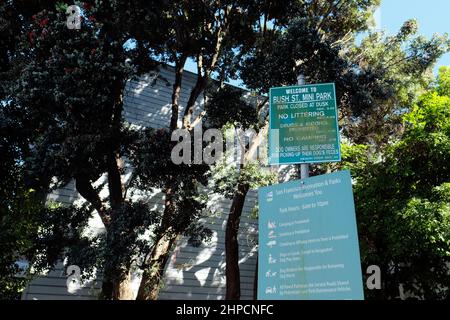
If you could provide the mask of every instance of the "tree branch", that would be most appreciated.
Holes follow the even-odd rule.
[[[219,28],[217,32],[216,41],[214,48],[213,54],[209,65],[205,65],[203,60],[204,58],[203,54],[198,54],[197,59],[197,68],[198,72],[197,77],[197,81],[194,87],[191,91],[189,99],[184,112],[183,121],[183,128],[190,129],[192,126],[191,121],[191,117],[194,111],[195,103],[203,90],[206,88],[207,82],[216,66],[219,58],[222,45],[225,35],[228,29],[228,16],[232,9],[229,5],[225,10],[223,21]]]
[[[323,33],[322,27],[330,15],[334,8],[336,8],[337,10],[338,5],[343,1],[341,0],[337,0],[336,4],[335,2],[334,4],[334,0],[331,0],[329,1],[330,5],[327,11],[323,16],[317,28],[318,31]]]
[[[171,111],[172,111],[170,123],[170,130],[172,131],[178,128],[179,103],[179,100],[181,91],[182,79],[184,68],[187,58],[187,54],[182,54],[180,58],[176,61],[175,70],[175,81],[173,87],[171,102]]]
[[[123,200],[123,191],[120,171],[119,164],[120,159],[118,153],[111,153],[108,157],[108,183],[109,195],[111,203],[111,206],[113,209],[118,207],[122,204]]]
[[[80,175],[75,177],[75,181],[76,189],[81,196],[94,206],[100,217],[105,227],[108,228],[110,221],[110,216],[106,213],[106,209],[103,204],[98,194],[93,187],[89,179],[84,176]]]

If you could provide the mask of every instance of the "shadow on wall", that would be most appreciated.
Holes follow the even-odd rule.
[[[169,66],[161,66],[159,72],[153,72],[143,76],[136,80],[132,80],[127,83],[125,90],[126,102],[124,106],[124,116],[125,120],[135,125],[144,127],[161,128],[166,128],[169,126],[171,110],[172,85],[175,80],[173,68]],[[191,89],[195,84],[197,76],[193,73],[185,72],[183,76],[183,82],[180,97],[180,110],[179,115],[181,116],[188,101]],[[196,102],[194,116],[198,113],[203,104],[202,100]]]
[[[194,299],[219,300],[225,298],[226,288],[225,270],[226,266],[225,257],[225,231],[227,215],[222,213],[214,218],[205,218],[204,224],[213,231],[213,237],[209,243],[203,243],[199,248],[189,245],[187,239],[183,239],[178,242],[165,271],[164,286],[160,293],[159,299]],[[239,236],[239,260],[241,279],[241,299],[246,300],[254,299],[254,285],[257,255],[257,228],[256,221],[248,216],[254,204],[254,195],[250,195],[251,200],[246,202],[246,209],[241,221]],[[228,200],[223,200],[221,206],[226,213],[229,208]]]

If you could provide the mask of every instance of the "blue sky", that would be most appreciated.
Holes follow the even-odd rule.
[[[450,0],[382,0],[381,8],[377,14],[378,19],[381,29],[386,30],[389,34],[393,34],[397,32],[405,21],[412,18],[417,19],[419,24],[419,34],[430,37],[435,33],[443,34],[450,33]],[[450,66],[450,53],[439,60],[436,67],[446,65]]]

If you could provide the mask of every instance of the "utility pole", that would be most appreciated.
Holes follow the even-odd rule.
[[[309,164],[305,163],[307,164],[301,164],[297,165],[298,175],[300,179],[304,179],[309,178]],[[300,85],[305,85],[306,83],[305,78],[303,74],[300,74],[297,78],[297,84]]]

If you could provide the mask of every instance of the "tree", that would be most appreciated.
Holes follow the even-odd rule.
[[[449,96],[450,94],[450,67],[446,66],[448,67],[442,67],[439,69],[438,84],[438,91],[439,95],[444,96]]]
[[[358,121],[345,121],[345,134],[357,143],[370,143],[380,148],[386,145],[394,135],[401,133],[402,125],[401,117],[404,112],[431,83],[434,78],[431,66],[433,66],[439,57],[448,50],[448,37],[435,35],[429,40],[421,36],[416,36],[418,28],[418,21],[410,20],[404,23],[402,27],[396,35],[386,37],[383,32],[370,33],[362,42],[360,46],[353,48],[348,55],[357,63],[359,67],[369,71],[372,75],[372,79],[385,93],[373,100],[371,109],[361,110],[356,114]]]
[[[128,50],[123,44],[128,40],[127,31],[104,16],[113,7],[103,2],[101,6],[94,6],[94,2],[83,3],[84,19],[81,30],[69,30],[66,25],[66,4],[36,1],[30,8],[24,9],[21,2],[12,2],[10,10],[15,10],[21,26],[20,33],[14,35],[14,45],[7,54],[9,67],[6,71],[2,87],[6,104],[4,108],[11,118],[23,125],[31,148],[23,159],[26,172],[33,173],[27,177],[27,183],[40,194],[46,194],[49,190],[53,176],[57,182],[51,188],[57,188],[74,179],[77,190],[100,216],[106,230],[106,238],[101,240],[102,246],[98,246],[99,239],[86,239],[71,243],[70,255],[86,250],[97,251],[97,256],[89,261],[78,260],[77,265],[93,267],[96,262],[104,269],[103,294],[105,298],[131,298],[128,282],[130,267],[135,255],[140,255],[136,245],[139,234],[156,220],[156,214],[142,203],[131,203],[124,195],[122,158],[128,150],[134,134],[123,121],[122,115],[124,83],[131,76],[155,67],[155,63],[145,58],[136,50]],[[92,185],[103,174],[107,174],[109,195],[107,199],[100,199],[99,190]],[[126,231],[130,237],[117,237]],[[90,253],[84,260],[94,256]],[[97,15],[105,20],[97,20]]]
[[[441,95],[445,86],[442,80],[449,76],[447,69],[442,68],[439,75],[440,85],[422,95],[411,111],[404,116],[405,130],[401,138],[388,148],[385,154],[368,158],[364,151],[358,161],[354,161],[353,173],[356,179],[355,192],[363,265],[377,264],[381,267],[383,290],[378,292],[368,292],[367,295],[377,298],[398,298],[400,284],[407,296],[423,299],[448,299],[449,294],[450,222],[450,213],[449,182],[450,170],[448,165],[450,156],[450,98],[448,94]]]
[[[205,107],[206,113],[206,121],[211,127],[223,129],[227,141],[231,140],[238,145],[237,159],[235,159],[234,150],[227,150],[224,157],[211,169],[213,181],[212,186],[214,190],[232,201],[227,221],[225,236],[226,270],[226,300],[240,299],[240,280],[238,232],[245,199],[249,190],[269,185],[276,182],[276,175],[262,165],[267,165],[267,158],[262,141],[267,134],[267,122],[264,118],[260,121],[259,110],[264,104],[255,106],[244,101],[243,91],[224,87],[211,95],[210,99]]]
[[[334,82],[336,86],[340,116],[340,123],[346,137],[354,141],[371,140],[378,146],[387,141],[393,127],[384,124],[387,116],[396,119],[395,114],[405,103],[414,99],[411,93],[417,92],[417,88],[428,84],[426,75],[437,58],[446,52],[448,41],[445,37],[437,37],[427,40],[420,37],[412,38],[417,30],[414,21],[406,22],[398,34],[385,40],[379,35],[370,35],[359,47],[355,43],[355,38],[358,33],[368,30],[373,12],[380,1],[312,1],[311,3],[297,2],[283,12],[274,2],[267,9],[265,22],[261,25],[254,44],[248,51],[242,53],[242,60],[238,62],[238,71],[245,85],[262,96],[268,93],[270,87],[296,84],[299,73],[304,75],[308,83]],[[232,268],[233,272],[227,273],[227,298],[232,299],[239,299],[239,279],[237,258],[234,253],[235,258],[227,263],[227,268]],[[247,189],[245,182],[236,187],[235,199],[243,201],[241,194]],[[230,214],[229,225],[238,225],[238,215]],[[231,248],[237,233],[237,229],[226,238]],[[260,107],[261,115],[267,114],[267,109]]]
[[[215,0],[205,4],[195,1],[171,2],[137,1],[88,1],[83,4],[83,22],[80,30],[69,30],[66,26],[66,3],[34,2],[31,10],[25,10],[17,0],[11,6],[18,14],[20,26],[14,38],[13,50],[6,53],[9,65],[2,88],[6,92],[5,99],[11,102],[5,107],[29,128],[31,151],[25,161],[28,171],[33,173],[33,187],[45,195],[55,176],[57,181],[51,188],[56,188],[74,180],[78,192],[100,216],[106,230],[105,237],[82,242],[68,252],[78,258],[78,265],[87,267],[100,266],[104,269],[103,297],[116,299],[130,298],[129,281],[131,266],[136,261],[144,270],[138,299],[154,299],[158,294],[161,276],[173,243],[181,234],[202,235],[207,236],[207,232],[199,227],[196,218],[202,207],[197,195],[197,185],[202,182],[201,167],[196,169],[170,166],[170,153],[154,154],[154,150],[146,147],[159,138],[172,145],[168,138],[177,127],[180,113],[179,98],[183,70],[187,57],[194,57],[198,66],[198,80],[182,113],[182,127],[189,130],[201,121],[202,114],[194,115],[194,104],[206,87],[217,64],[225,37],[231,38],[231,26],[248,26],[245,2],[222,3]],[[167,132],[153,131],[135,132],[122,119],[124,82],[133,76],[154,69],[156,56],[163,62],[175,62],[176,78],[173,88],[171,121]],[[151,211],[143,202],[132,202],[127,196],[127,189],[138,185],[148,189],[161,188],[165,196],[164,212]],[[122,178],[124,158],[131,159],[136,170],[130,185],[126,185]],[[99,189],[93,185],[102,175],[106,175],[109,194],[106,199],[99,198]],[[155,232],[151,238],[143,242],[140,236],[153,225]],[[155,168],[165,166],[172,169],[168,172],[159,171],[154,177]],[[155,167],[144,165],[157,160]]]
[[[201,125],[205,112],[195,113],[195,103],[210,83],[213,72],[217,70],[220,61],[225,52],[230,52],[235,45],[243,42],[241,38],[246,36],[243,30],[250,30],[259,16],[253,12],[253,1],[202,1],[182,1],[171,4],[163,9],[163,23],[165,30],[169,35],[156,52],[161,52],[164,60],[175,64],[175,81],[173,86],[171,106],[171,118],[169,128],[169,137],[176,129],[183,129],[191,132],[196,126]],[[178,175],[179,170],[175,169],[165,176],[156,175],[163,178],[164,182],[159,184],[165,197],[165,206],[162,221],[161,231],[155,240],[153,249],[146,262],[147,267],[143,275],[137,299],[155,299],[158,293],[160,280],[172,246],[182,232],[171,227],[170,223],[180,218],[176,205],[176,199],[184,196],[176,194],[178,189],[183,187],[179,179],[184,175]],[[179,100],[183,73],[185,64],[188,58],[194,58],[197,66],[197,81],[192,89],[187,103],[182,112]],[[142,34],[151,34],[154,30],[145,25],[141,27]],[[154,168],[148,170],[144,168],[142,172],[146,172],[148,177]],[[161,161],[170,162],[168,157]],[[191,196],[187,192],[186,201]],[[179,121],[180,115],[182,120],[180,126]]]
[[[270,87],[295,84],[299,74],[305,75],[309,82],[336,82],[340,91],[340,99],[348,106],[356,107],[353,100],[348,101],[348,97],[358,92],[356,88],[356,82],[369,81],[352,70],[354,64],[342,57],[342,53],[351,46],[356,33],[368,29],[368,18],[378,1],[359,2],[355,1],[313,1],[309,3],[294,1],[284,10],[280,7],[281,3],[271,2],[264,10],[264,22],[260,25],[253,45],[245,51],[241,52],[242,58],[237,67],[245,85],[263,97],[268,93]],[[226,242],[227,256],[227,299],[240,299],[240,281],[238,261],[238,249],[237,236],[243,204],[251,182],[259,175],[249,175],[241,164],[239,177],[231,184],[236,187],[227,224]],[[267,125],[267,104],[268,98],[263,98],[256,108],[258,115],[264,119],[261,123],[256,122],[260,129]],[[246,153],[251,152],[251,148],[247,146]],[[374,90],[369,94],[376,95]],[[269,20],[273,26],[268,26]],[[355,98],[359,105],[361,101]],[[363,107],[370,107],[366,103]]]
[[[65,247],[84,240],[80,231],[86,226],[86,222],[91,214],[86,208],[70,206],[63,207],[52,204],[45,204],[41,195],[29,186],[24,160],[29,152],[27,131],[20,122],[15,122],[7,110],[1,109],[0,110],[0,157],[2,164],[0,171],[0,227],[2,231],[0,235],[0,299],[19,299],[21,292],[30,279],[36,274],[53,266],[57,258],[63,254]],[[29,267],[19,264],[26,258]]]
[[[353,41],[357,33],[367,30],[369,16],[379,1],[246,1],[87,1],[82,4],[83,20],[81,30],[69,30],[66,25],[66,8],[72,1],[57,2],[37,0],[25,3],[17,0],[2,4],[2,28],[8,30],[0,40],[0,95],[3,120],[12,123],[5,132],[17,125],[23,138],[16,142],[14,134],[1,133],[9,163],[6,176],[13,177],[16,169],[22,171],[24,184],[4,185],[9,198],[5,215],[29,212],[32,204],[17,205],[17,199],[25,200],[32,194],[41,206],[48,191],[74,180],[77,190],[102,220],[107,233],[94,238],[81,237],[81,232],[89,217],[82,208],[61,208],[57,219],[44,210],[36,217],[24,215],[24,225],[30,226],[29,243],[42,243],[33,236],[38,225],[55,231],[55,250],[39,249],[48,256],[47,264],[53,264],[61,255],[60,245],[67,246],[70,260],[89,269],[97,265],[104,270],[103,297],[109,299],[130,298],[129,278],[133,265],[144,269],[138,299],[156,299],[171,248],[179,236],[186,235],[195,243],[208,237],[209,231],[197,223],[203,207],[200,189],[206,181],[207,166],[174,165],[170,158],[173,131],[181,128],[190,133],[196,125],[205,125],[203,117],[221,127],[231,121],[236,126],[253,127],[260,138],[265,134],[266,97],[257,102],[256,110],[242,102],[241,94],[224,88],[223,81],[240,76],[246,86],[264,97],[270,87],[295,83],[298,73],[304,74],[309,82],[336,82],[341,113],[341,123],[349,140],[361,142],[368,136],[373,144],[386,143],[390,129],[375,124],[383,123],[386,116],[394,118],[403,107],[414,100],[417,89],[428,84],[425,73],[445,50],[445,39],[436,37],[429,41],[414,37],[415,23],[408,22],[396,37],[370,36],[358,47]],[[166,130],[134,130],[122,119],[123,89],[126,80],[156,68],[159,62],[173,63],[175,67],[171,106],[172,114]],[[250,187],[268,183],[270,177],[262,173],[250,160],[222,180],[235,191],[227,228],[227,298],[239,299],[239,273],[236,236],[245,195]],[[145,201],[133,201],[127,192],[135,186],[149,193],[160,188],[166,198],[163,211],[151,210]],[[186,59],[194,59],[198,70],[197,79],[185,107],[180,105],[180,93]],[[208,87],[215,72],[219,81],[217,90],[204,112],[195,112],[195,103]],[[135,169],[130,182],[123,180],[124,162],[130,161]],[[74,219],[72,237],[62,231],[67,216]],[[244,157],[247,161],[254,150],[251,144],[243,143]],[[108,181],[100,188],[94,184],[103,174]],[[100,198],[100,190],[104,185],[108,190],[108,197]],[[438,80],[446,84],[448,77],[444,72]],[[441,94],[448,91],[446,85],[440,85]],[[19,142],[22,154],[15,155]],[[27,251],[26,246],[12,251]],[[229,99],[227,106],[219,100]]]

